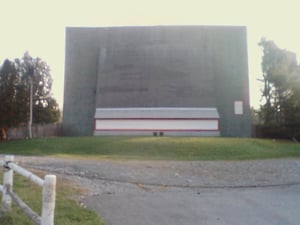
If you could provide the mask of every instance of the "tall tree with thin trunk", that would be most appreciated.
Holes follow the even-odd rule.
[[[263,52],[262,63],[262,67],[264,87],[262,91],[263,103],[260,112],[261,118],[265,126],[272,126],[282,128],[300,128],[300,119],[299,121],[300,113],[299,109],[300,107],[300,68],[297,62],[296,54],[287,50],[279,48],[273,41],[262,39],[259,44],[262,48]]]
[[[6,59],[0,67],[0,125],[2,138],[6,138],[6,130],[10,127],[15,127],[27,124],[29,119],[29,104],[30,86],[29,84],[30,74],[33,73],[33,123],[50,123],[58,121],[60,116],[60,113],[58,105],[55,99],[53,98],[51,90],[53,81],[50,73],[50,69],[46,62],[39,58],[33,58],[26,52],[22,58],[11,61]]]

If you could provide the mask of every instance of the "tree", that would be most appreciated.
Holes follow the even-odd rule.
[[[276,44],[272,41],[264,39],[263,38],[259,44],[263,48],[262,67],[264,87],[262,91],[263,103],[260,110],[260,116],[265,126],[276,127],[280,129],[293,128],[300,128],[300,99],[300,68],[297,63],[296,54],[286,50],[278,48]]]
[[[15,59],[15,61],[5,60],[3,64],[0,68],[0,101],[1,105],[0,112],[0,127],[3,132],[2,136],[6,136],[5,132],[7,128],[27,124],[29,117],[29,101],[30,87],[29,80],[30,73],[34,72],[33,81],[33,123],[50,123],[58,121],[60,116],[60,112],[56,100],[51,96],[52,80],[50,73],[50,69],[46,62],[39,58],[32,58],[27,51],[21,59]]]
[[[16,60],[16,64],[18,65],[19,71],[21,71],[23,81],[26,88],[29,94],[30,88],[29,80],[30,73],[32,73],[31,69],[34,68],[33,83],[33,123],[50,123],[58,121],[60,116],[60,113],[58,105],[56,101],[52,96],[51,90],[52,88],[52,84],[53,80],[50,73],[50,68],[45,61],[40,58],[33,58],[26,52],[21,60]],[[29,102],[29,99],[26,101]],[[26,96],[29,97],[29,95]]]

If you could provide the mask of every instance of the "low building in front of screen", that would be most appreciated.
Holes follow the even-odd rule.
[[[112,27],[90,28],[66,28],[65,90],[64,95],[63,128],[66,135],[176,135],[203,136],[226,136],[247,137],[251,136],[251,121],[249,101],[248,69],[246,27],[200,26],[155,26],[151,27]]]

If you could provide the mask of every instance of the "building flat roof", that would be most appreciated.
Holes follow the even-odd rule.
[[[95,119],[106,119],[129,118],[160,119],[170,119],[191,118],[208,119],[212,118],[215,119],[219,119],[219,114],[216,108],[178,108],[176,107],[172,108],[168,108],[160,107],[158,108],[97,108],[95,114]]]

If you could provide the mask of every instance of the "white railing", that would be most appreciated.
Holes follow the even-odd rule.
[[[14,156],[5,156],[4,160],[0,162],[0,164],[3,168],[3,185],[0,185],[0,190],[2,193],[2,207],[5,212],[11,210],[12,201],[14,201],[23,211],[29,218],[31,218],[36,225],[54,225],[55,196],[56,196],[56,175],[45,175],[44,180],[32,173],[19,166],[14,163]],[[40,216],[35,212],[23,201],[13,192],[13,176],[14,172],[15,172],[27,178],[36,184],[43,188],[42,195],[42,215]]]

